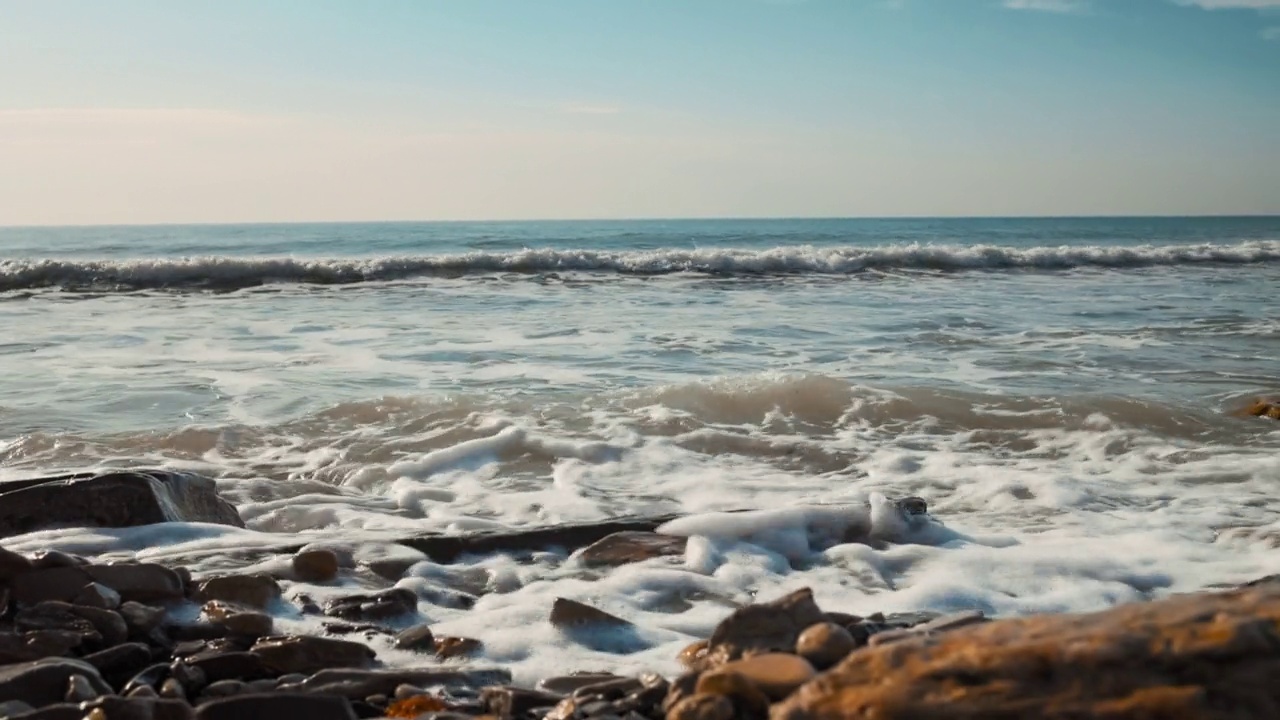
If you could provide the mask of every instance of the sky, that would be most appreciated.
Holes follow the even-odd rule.
[[[1280,0],[348,0],[0,0],[0,225],[589,218],[1280,214]]]

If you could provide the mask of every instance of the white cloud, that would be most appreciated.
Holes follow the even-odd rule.
[[[1088,6],[1087,0],[1004,0],[1004,6],[1009,9],[1022,10],[1028,10],[1059,13],[1074,13],[1086,10]]]

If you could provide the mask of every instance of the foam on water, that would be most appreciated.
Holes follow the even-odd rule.
[[[1250,264],[1280,262],[1280,240],[1250,240],[1230,244],[1022,247],[987,245],[910,244],[842,247],[790,246],[761,249],[667,249],[636,251],[571,250],[543,248],[506,252],[476,251],[450,255],[360,258],[249,257],[217,256],[123,260],[0,260],[0,292],[55,287],[72,289],[125,290],[200,288],[230,289],[251,287],[270,283],[347,284],[429,277],[501,273],[535,274],[572,272],[646,276],[691,273],[726,275],[854,274],[868,271],[1063,270],[1086,267],[1127,268],[1205,264]]]

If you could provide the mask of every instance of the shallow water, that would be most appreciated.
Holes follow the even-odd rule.
[[[0,377],[0,478],[101,465],[167,465],[213,474],[250,526],[247,530],[191,526],[112,531],[50,531],[8,541],[10,547],[129,555],[186,562],[198,573],[274,561],[270,548],[313,541],[349,547],[359,559],[410,552],[385,540],[423,532],[541,525],[622,515],[766,509],[756,533],[704,520],[686,558],[589,573],[557,555],[477,558],[453,568],[419,564],[405,586],[450,585],[485,593],[471,612],[422,602],[440,630],[484,639],[486,661],[513,665],[523,680],[557,669],[674,670],[674,650],[706,632],[733,605],[809,584],[826,608],[859,612],[980,608],[998,614],[1087,609],[1280,571],[1280,424],[1228,413],[1258,393],[1280,391],[1280,219],[1221,219],[669,222],[0,229]],[[947,533],[897,532],[889,545],[798,549],[807,515],[785,508],[842,503],[861,514],[871,494],[923,496]],[[637,622],[643,647],[586,648],[558,635],[544,620],[554,596],[578,598]],[[347,586],[376,586],[373,576],[355,572]],[[309,623],[279,607],[283,623]],[[294,588],[322,597],[336,588]]]

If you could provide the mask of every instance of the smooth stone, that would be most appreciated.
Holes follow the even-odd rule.
[[[208,684],[208,677],[202,668],[190,664],[182,660],[176,660],[169,665],[170,679],[180,683],[187,696],[195,695]]]
[[[121,695],[128,695],[140,688],[147,687],[153,690],[161,684],[169,675],[169,667],[166,663],[158,662],[150,665],[133,676],[121,689]]]
[[[157,608],[133,601],[126,601],[121,603],[117,611],[125,621],[130,637],[144,637],[161,625],[166,615],[166,611],[161,608]]]
[[[562,700],[561,696],[540,691],[517,688],[509,686],[493,686],[482,689],[479,700],[488,712],[502,718],[521,716],[537,708],[554,707]]]
[[[167,602],[185,599],[185,586],[180,576],[170,568],[155,563],[123,563],[104,565],[90,565],[83,568],[93,580],[109,587],[118,593],[122,599],[145,603],[150,602]]]
[[[265,609],[275,600],[281,596],[281,590],[275,579],[266,574],[232,575],[209,578],[198,583],[195,598],[202,602],[217,600],[241,605],[260,610]]]
[[[89,711],[100,709],[108,720],[195,720],[195,711],[188,703],[182,700],[159,698],[151,690],[152,695],[142,695],[134,697],[124,697],[108,695],[81,705],[82,710]]]
[[[260,639],[249,651],[259,657],[265,667],[279,674],[298,672],[313,673],[329,668],[361,668],[369,666],[375,658],[375,652],[366,646],[358,643],[327,638],[304,636],[284,636]]]
[[[163,682],[158,693],[161,698],[186,700],[187,694],[183,685],[174,678],[169,678]]]
[[[398,633],[395,638],[394,644],[396,648],[406,650],[426,650],[435,651],[435,639],[429,624],[425,623],[416,625]]]
[[[223,625],[231,634],[255,637],[270,635],[274,628],[274,622],[272,618],[264,613],[253,611],[224,601],[212,600],[204,604],[202,608],[203,615],[212,622]]]
[[[618,680],[626,679],[621,676],[603,673],[581,673],[572,675],[550,677],[540,680],[535,686],[538,690],[552,694],[565,695],[570,695],[580,688]]]
[[[61,631],[42,630],[23,633],[0,632],[0,665],[26,662],[47,657],[57,657],[70,655],[72,649],[81,646],[85,637],[77,633]]]
[[[735,714],[734,706],[730,699],[722,695],[697,694],[680,701],[666,713],[666,720],[734,720]]]
[[[70,611],[70,605],[53,601],[47,601],[19,611],[13,617],[14,628],[21,632],[46,631],[59,631],[78,634],[86,642],[100,642],[103,638],[93,623],[81,616]]]
[[[324,614],[350,620],[383,620],[415,612],[417,611],[418,597],[414,592],[403,588],[392,588],[379,593],[355,595],[339,598],[325,604]]]
[[[692,670],[700,670],[704,668],[709,645],[709,640],[703,639],[690,644],[680,651],[677,657],[678,661],[685,667]]]
[[[356,720],[356,715],[347,699],[335,696],[308,694],[276,693],[243,694],[211,701],[200,706],[195,713],[196,720],[281,720],[287,718],[294,718],[310,720]]]
[[[581,700],[589,699],[598,700],[616,700],[642,688],[642,683],[638,678],[622,677],[580,687],[574,690],[571,695]]]
[[[152,655],[149,647],[140,643],[125,643],[85,656],[84,661],[95,667],[107,683],[114,687],[119,688],[140,672],[152,664]]]
[[[0,583],[8,583],[14,578],[31,570],[32,566],[29,558],[0,546]]]
[[[202,698],[221,698],[237,696],[246,691],[247,683],[240,680],[228,678],[216,681],[211,683],[202,690],[201,695]]]
[[[84,558],[68,553],[56,550],[42,550],[31,556],[31,564],[33,569],[48,569],[62,567],[78,567],[88,564]]]
[[[695,694],[706,694],[723,695],[731,700],[735,709],[735,717],[753,717],[762,718],[767,717],[770,704],[769,698],[756,684],[739,673],[721,669],[701,674],[695,688]]]
[[[817,669],[826,669],[837,664],[858,647],[851,633],[842,626],[831,622],[823,622],[808,627],[799,636],[796,643],[795,652],[806,659]]]
[[[66,602],[72,600],[86,584],[94,581],[83,567],[57,567],[26,572],[15,577],[11,585],[11,600],[21,606],[32,606],[44,601],[54,600]]]
[[[339,559],[333,551],[325,549],[316,549],[303,551],[295,554],[292,560],[292,567],[294,574],[299,581],[317,583],[328,582],[336,578],[339,570]]]
[[[793,652],[800,633],[811,626],[826,621],[823,613],[814,601],[811,589],[803,588],[771,601],[745,606],[736,610],[718,625],[710,636],[705,661],[705,667],[713,667],[741,657],[748,652]]]
[[[981,610],[969,610],[943,615],[912,629],[920,632],[944,632],[967,626],[990,621]]]
[[[218,652],[214,651],[194,655],[183,659],[186,664],[203,672],[208,682],[213,683],[231,679],[257,680],[271,675],[261,658],[256,654],[249,652]]]
[[[724,672],[736,672],[755,685],[766,695],[774,700],[784,699],[794,690],[817,675],[815,668],[804,658],[787,653],[764,653],[728,663],[718,668]]]
[[[68,703],[64,702],[43,706],[20,715],[4,716],[7,720],[111,720],[99,709],[86,712],[81,709],[81,703]]]
[[[300,691],[342,695],[347,698],[358,699],[377,694],[391,695],[402,683],[422,687],[442,686],[454,692],[465,691],[479,692],[482,687],[511,684],[511,674],[504,669],[430,668],[424,669],[387,669],[369,670],[347,669],[327,669],[319,671],[295,687]]]
[[[101,693],[97,692],[89,681],[84,675],[76,674],[69,678],[65,695],[63,699],[67,702],[76,703],[88,701],[100,696]]]
[[[9,700],[11,701],[0,702],[0,718],[6,718],[32,712],[36,709],[23,701]]]
[[[481,641],[471,638],[447,636],[436,638],[434,643],[436,657],[441,660],[445,660],[472,655],[480,651],[483,646]]]
[[[697,683],[700,678],[700,671],[691,671],[676,677],[670,682],[667,693],[663,700],[660,708],[663,713],[667,713],[681,701],[694,695]]]
[[[38,707],[63,701],[72,675],[82,675],[94,691],[100,694],[111,693],[112,689],[102,678],[93,666],[85,662],[68,658],[47,658],[30,662],[0,666],[0,701],[17,700]]]
[[[75,605],[91,607],[109,610],[116,610],[121,604],[122,600],[120,594],[111,588],[95,581],[86,585],[71,601]]]
[[[576,557],[586,567],[614,567],[660,557],[679,556],[685,553],[688,538],[680,536],[664,535],[652,532],[625,531],[612,534],[582,549]]]
[[[102,641],[105,645],[110,646],[125,642],[128,638],[128,630],[124,619],[114,611],[100,608],[59,603],[55,601],[51,601],[35,606],[34,611],[43,608],[68,612],[91,623],[95,629],[102,637]]]
[[[549,618],[552,625],[562,629],[567,628],[580,627],[586,625],[602,625],[616,627],[633,626],[628,621],[584,603],[564,598],[557,597],[554,602]]]

